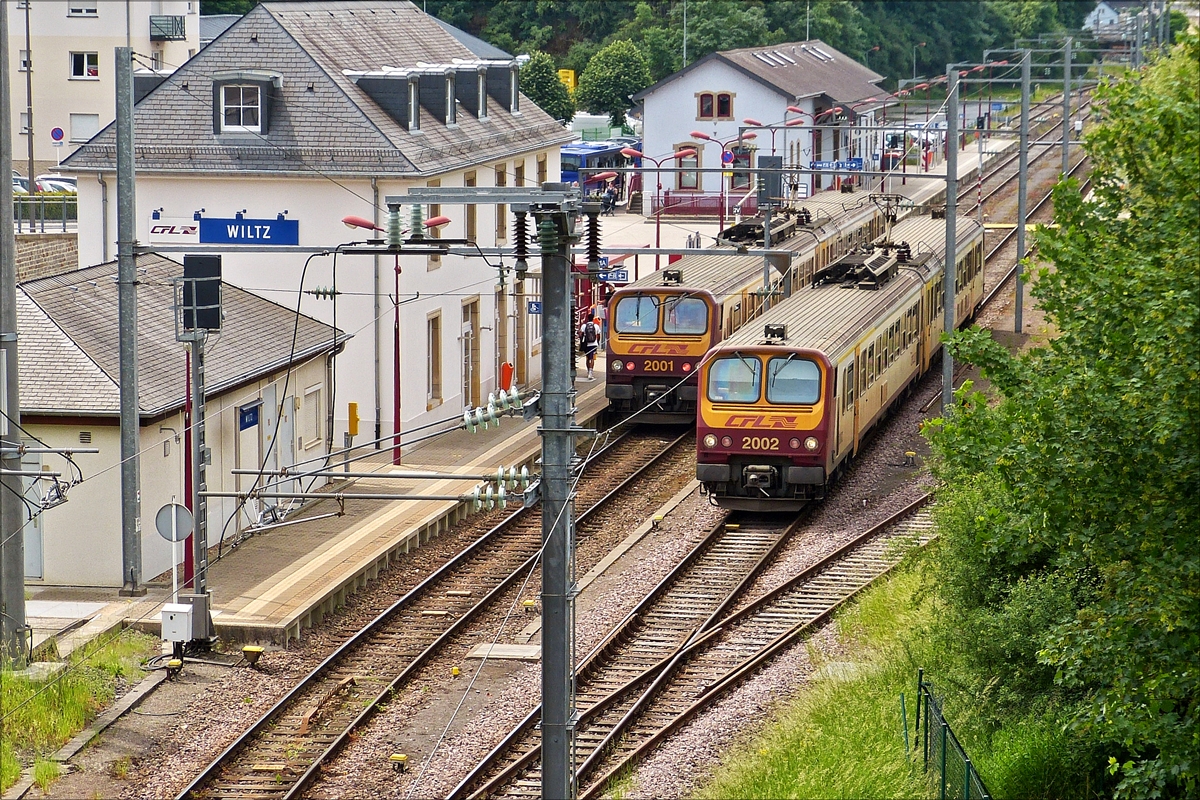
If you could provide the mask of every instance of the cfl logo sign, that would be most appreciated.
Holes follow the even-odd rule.
[[[198,226],[192,225],[158,224],[151,226],[150,233],[155,236],[194,236],[198,235]]]
[[[732,415],[727,419],[726,427],[730,428],[779,429],[794,429],[798,422],[798,416],[788,415],[764,415],[739,414]]]
[[[633,344],[629,346],[629,355],[687,355],[687,345],[681,344],[655,344]]]

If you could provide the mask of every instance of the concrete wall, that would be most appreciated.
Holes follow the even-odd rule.
[[[336,366],[335,443],[341,443],[349,402],[357,402],[362,423],[359,441],[374,438],[376,374],[380,383],[381,433],[386,436],[393,432],[394,258],[344,254],[336,259],[337,302],[297,291],[334,286],[334,260],[330,257],[313,257],[305,271],[306,255],[294,253],[224,254],[224,279],[273,301],[301,311],[354,334]],[[461,417],[466,401],[461,390],[463,365],[459,352],[463,303],[479,300],[480,389],[482,402],[496,388],[498,271],[480,259],[446,255],[437,265],[425,256],[400,257],[402,429]],[[425,186],[427,181],[380,180],[375,188],[369,179],[320,179],[262,176],[164,176],[139,173],[137,180],[137,238],[148,242],[152,212],[160,208],[162,218],[191,220],[197,211],[208,217],[230,218],[244,210],[247,218],[275,218],[280,212],[299,222],[300,245],[330,247],[367,238],[368,232],[344,228],[340,218],[350,214],[372,219],[374,198],[405,194],[409,186]],[[101,187],[93,175],[79,175],[79,264],[84,266],[115,258],[116,220],[115,177],[107,174],[108,202],[103,204]],[[441,314],[441,402],[432,402],[427,394],[428,318]],[[442,187],[462,187],[467,172],[475,172],[477,187],[495,186],[495,168],[503,167],[510,187],[518,157],[476,165],[439,177]],[[512,217],[508,215],[507,238],[497,242],[495,207],[477,207],[476,240],[482,246],[511,243]],[[524,154],[526,185],[536,184],[538,157],[545,156],[550,181],[559,178],[558,148]],[[466,236],[466,213],[462,206],[443,206],[439,211],[454,221],[441,231],[446,239]],[[506,308],[509,346],[504,358],[511,360],[516,327],[511,274],[506,280]],[[540,373],[538,341],[532,337],[526,345],[530,379],[536,381]],[[380,295],[376,304],[375,274]]]

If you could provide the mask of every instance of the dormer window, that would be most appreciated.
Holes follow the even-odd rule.
[[[242,132],[261,133],[261,97],[259,85],[224,85],[221,92],[222,132]]]
[[[215,134],[234,134],[241,133],[268,134],[272,101],[282,87],[282,77],[279,73],[263,70],[216,71],[213,75],[213,126]]]

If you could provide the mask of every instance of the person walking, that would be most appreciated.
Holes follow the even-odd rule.
[[[599,347],[602,350],[606,350],[606,345],[608,329],[607,298],[604,298],[593,307],[593,318],[599,321],[600,330]]]
[[[595,381],[593,370],[600,337],[600,328],[599,319],[593,316],[582,327],[580,331],[580,346],[586,358],[587,373],[586,380]]]

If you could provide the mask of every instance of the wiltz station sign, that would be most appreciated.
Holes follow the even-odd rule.
[[[298,220],[285,219],[282,215],[274,219],[257,219],[247,218],[239,214],[234,218],[199,217],[194,219],[162,217],[156,214],[149,222],[149,243],[205,244],[238,244],[266,246],[294,246],[299,244]]]

